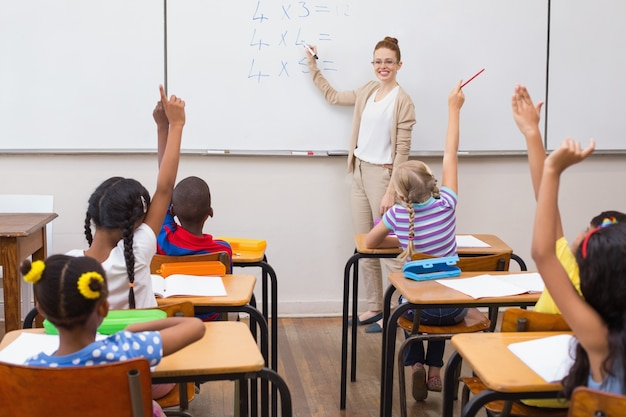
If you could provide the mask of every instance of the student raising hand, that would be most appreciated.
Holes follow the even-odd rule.
[[[160,91],[161,99],[166,116],[169,121],[170,125],[181,125],[181,126],[185,124],[185,114],[184,110],[185,106],[185,102],[181,99],[172,94],[168,101],[164,88],[161,84],[159,87]]]
[[[585,159],[594,151],[595,144],[592,138],[588,147],[583,149],[581,144],[568,137],[562,142],[561,146],[552,152],[545,161],[538,197],[535,218],[531,254],[548,290],[570,326],[575,332],[576,330],[570,319],[572,309],[584,302],[571,283],[567,274],[557,257],[555,251],[555,243],[557,239],[556,221],[559,217],[558,198],[558,192],[561,175],[565,169]]]
[[[542,100],[535,106],[526,88],[526,87],[519,84],[515,86],[515,91],[512,97],[512,107],[514,119],[521,133],[526,136],[530,134],[540,134],[538,125],[540,120],[540,112],[544,103]]]

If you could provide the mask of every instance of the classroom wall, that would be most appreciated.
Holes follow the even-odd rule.
[[[208,181],[212,191],[215,216],[207,222],[205,231],[212,234],[267,239],[267,258],[278,273],[279,316],[324,316],[341,314],[343,271],[345,263],[354,251],[348,203],[349,182],[344,157],[284,157],[183,155],[181,161],[178,179],[196,174]],[[30,155],[0,155],[0,193],[53,194],[55,211],[60,215],[54,222],[53,246],[55,253],[85,247],[83,225],[87,199],[97,185],[109,176],[118,175],[139,179],[152,193],[154,189],[157,169],[156,155]],[[535,205],[525,156],[503,156],[481,157],[472,156],[460,158],[458,224],[458,233],[493,233],[501,237],[534,269],[530,253],[531,231]],[[568,170],[563,182],[561,200],[566,236],[570,239],[586,227],[589,219],[603,209],[626,210],[626,197],[621,184],[626,183],[626,155],[592,155],[587,161]],[[436,175],[440,175],[440,158],[428,157],[423,160],[433,167]],[[259,275],[254,267],[235,271]],[[257,284],[256,299],[261,300],[260,284]]]

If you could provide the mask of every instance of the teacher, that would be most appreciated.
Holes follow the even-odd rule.
[[[316,57],[307,49],[308,65],[313,81],[330,104],[354,106],[354,111],[348,158],[348,171],[352,173],[351,194],[351,208],[354,233],[369,233],[375,223],[395,202],[395,191],[390,180],[393,168],[408,160],[411,143],[412,128],[416,121],[414,104],[408,94],[399,85],[396,79],[397,73],[402,66],[401,55],[397,38],[386,37],[374,47],[372,64],[377,81],[370,81],[355,90],[343,91],[336,91],[324,77],[317,65]],[[366,286],[368,310],[360,315],[357,321],[359,325],[369,324],[366,333],[382,332],[383,281],[380,259],[366,259],[359,261]],[[383,260],[387,268],[394,271],[400,270],[398,261],[394,259]],[[317,56],[317,46],[312,46],[313,51]]]

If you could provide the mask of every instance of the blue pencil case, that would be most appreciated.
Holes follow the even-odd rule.
[[[453,277],[459,276],[461,273],[461,269],[455,266],[459,259],[457,255],[449,257],[432,258],[407,262],[403,267],[403,271],[405,278],[420,281]]]

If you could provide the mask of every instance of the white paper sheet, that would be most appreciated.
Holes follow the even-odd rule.
[[[530,368],[547,382],[561,381],[568,373],[574,361],[575,347],[575,338],[571,335],[565,334],[528,341],[510,344],[508,348],[521,360]]]
[[[179,274],[174,274],[164,279],[159,275],[152,275],[153,290],[157,296],[163,297],[180,296],[226,296],[227,294],[223,282],[222,277],[216,276],[199,276]]]
[[[24,364],[26,360],[42,352],[51,355],[58,349],[59,343],[59,336],[39,333],[33,333],[23,332],[13,342],[0,351],[0,361],[16,364]],[[97,334],[96,341],[107,337],[107,336]]]
[[[533,292],[539,292],[543,291],[543,282],[539,273],[528,273],[524,274],[512,274],[503,276],[486,274],[468,278],[452,278],[437,280],[440,284],[456,290],[475,298],[508,296]]]
[[[492,246],[471,235],[456,235],[456,241],[457,247],[464,247],[468,248],[472,247],[481,248],[487,248]]]

